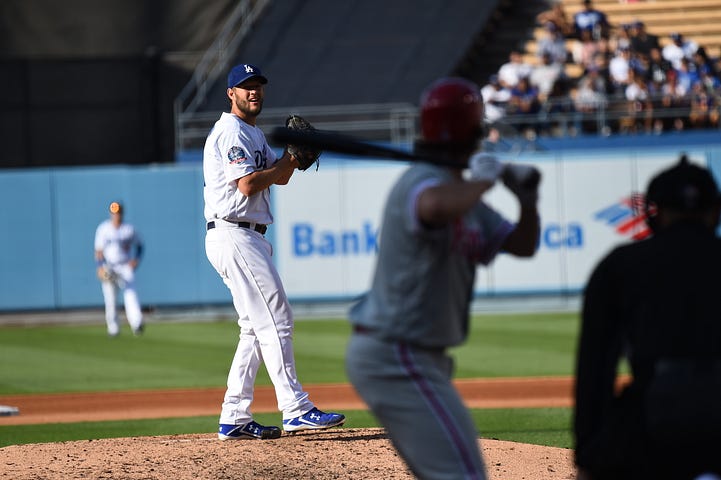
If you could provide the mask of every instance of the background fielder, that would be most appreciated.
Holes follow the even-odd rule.
[[[109,207],[110,218],[104,221],[97,227],[94,244],[97,269],[97,275],[101,282],[105,306],[105,316],[108,335],[112,337],[119,335],[119,327],[116,294],[118,290],[123,290],[124,305],[127,319],[134,334],[138,335],[142,334],[144,327],[142,312],[135,286],[135,271],[143,254],[143,244],[139,235],[134,226],[123,221],[124,208],[119,202],[112,202]]]

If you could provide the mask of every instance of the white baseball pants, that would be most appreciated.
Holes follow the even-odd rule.
[[[101,282],[102,291],[104,296],[106,325],[108,334],[115,337],[119,332],[119,326],[117,306],[117,290],[123,290],[123,297],[126,316],[129,324],[134,331],[142,325],[143,319],[141,307],[135,287],[135,278],[133,269],[128,263],[111,266],[106,266],[115,273],[116,281],[105,281]]]
[[[255,380],[260,364],[264,362],[275,389],[279,409],[283,414],[283,419],[295,418],[314,408],[297,378],[292,340],[294,323],[292,312],[278,273],[272,261],[272,245],[259,233],[243,227],[216,222],[216,228],[206,231],[206,255],[231,292],[233,303],[239,317],[240,334],[238,345],[228,374],[227,388],[222,407],[219,424],[243,424],[253,420],[250,408],[253,398]]]

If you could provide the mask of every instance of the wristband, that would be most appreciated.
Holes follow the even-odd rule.
[[[105,262],[103,261],[105,260],[101,260],[99,259],[97,260],[96,261],[96,266],[99,267],[103,266]]]

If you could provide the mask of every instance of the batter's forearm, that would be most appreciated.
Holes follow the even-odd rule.
[[[519,220],[514,229],[508,236],[503,247],[507,252],[520,257],[528,257],[533,255],[536,251],[540,237],[540,218],[537,208],[533,207],[522,207]]]

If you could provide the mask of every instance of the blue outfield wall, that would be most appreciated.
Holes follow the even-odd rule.
[[[126,220],[136,225],[145,243],[144,259],[138,272],[138,290],[143,306],[187,306],[207,304],[231,305],[229,292],[207,260],[204,251],[203,187],[202,168],[198,159],[187,158],[175,165],[40,169],[0,171],[0,276],[0,311],[45,310],[102,307],[102,293],[94,272],[93,243],[96,226],[108,216],[107,205],[114,200],[122,201],[126,208]],[[717,180],[721,180],[721,145],[693,145],[695,151],[702,151]],[[552,156],[558,161],[584,162],[584,157],[597,160],[603,149],[594,148],[585,152],[574,149],[554,151]],[[308,300],[300,288],[294,287],[291,274],[281,269],[281,276],[288,274],[290,300]],[[649,146],[623,149],[623,155],[648,154]],[[329,174],[335,159],[342,163],[343,159],[325,153],[323,164]],[[336,295],[318,292],[315,299],[340,300]],[[520,161],[533,161],[533,152],[516,157]],[[664,147],[657,151],[682,151],[683,147]],[[275,228],[270,228],[269,239],[274,242]],[[283,211],[274,211],[276,218],[283,220]],[[618,148],[609,155],[619,156]],[[276,198],[273,210],[280,206]],[[548,150],[539,155],[548,157]]]
[[[166,166],[76,168],[0,172],[0,223],[5,226],[0,236],[0,310],[51,309],[81,308],[102,306],[102,295],[96,278],[93,254],[95,229],[100,222],[108,217],[107,207],[112,200],[120,200],[126,207],[125,220],[136,225],[145,243],[144,257],[138,273],[138,289],[143,305],[177,305],[227,302],[229,298],[226,288],[207,261],[204,251],[204,223],[202,211],[202,171],[198,165]]]

